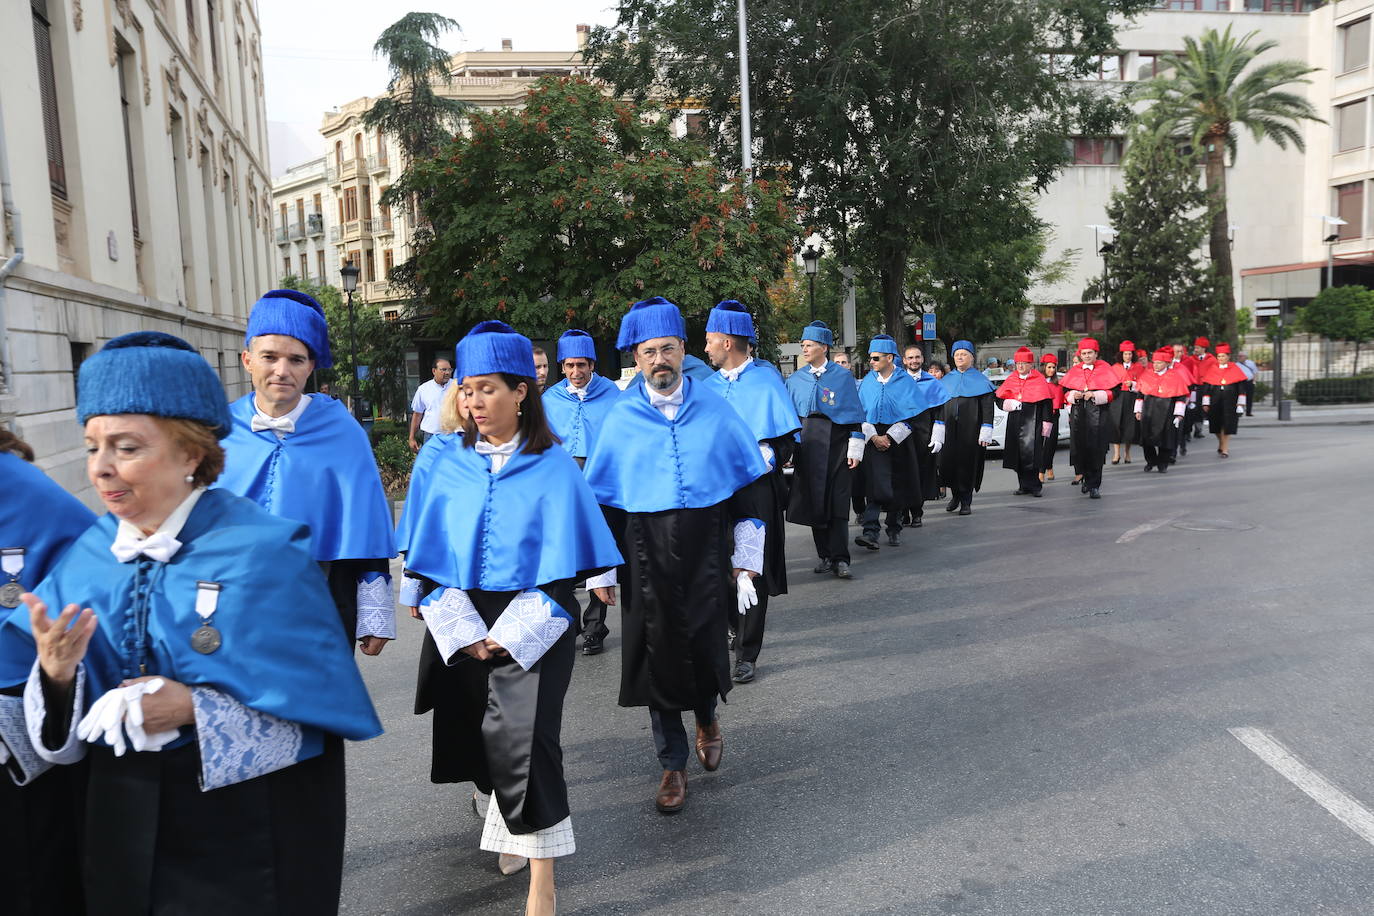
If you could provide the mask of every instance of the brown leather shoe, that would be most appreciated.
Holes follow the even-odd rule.
[[[668,814],[678,813],[685,806],[687,785],[687,779],[685,771],[679,770],[665,770],[655,800],[656,807],[661,813]]]
[[[704,769],[709,772],[717,770],[721,762],[723,747],[723,737],[718,720],[705,728],[698,723],[696,733],[696,754]]]

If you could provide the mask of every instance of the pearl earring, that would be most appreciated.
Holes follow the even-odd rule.
[[[519,408],[517,408],[517,416],[518,418],[523,416],[523,411]]]
[[[184,481],[189,484],[194,483],[194,479],[195,479],[193,475],[185,475]]]

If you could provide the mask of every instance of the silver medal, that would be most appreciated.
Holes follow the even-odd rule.
[[[20,597],[25,591],[24,587],[17,581],[12,581],[0,586],[0,606],[9,609],[13,609],[18,607],[20,603]]]
[[[199,653],[207,655],[216,651],[221,645],[221,636],[218,630],[208,625],[203,625],[193,632],[190,640],[192,648]]]

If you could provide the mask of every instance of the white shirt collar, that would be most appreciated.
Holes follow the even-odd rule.
[[[828,363],[818,367],[808,364],[807,367],[808,371],[814,376],[818,378],[822,376],[828,367]]]
[[[646,383],[645,388],[651,406],[658,408],[671,405],[680,407],[683,403],[684,384],[680,380],[677,388],[671,394],[662,395]]]
[[[879,383],[885,385],[897,376],[897,370],[894,368],[885,378],[880,371],[875,370],[873,374],[877,376]]]
[[[479,435],[473,446],[478,454],[488,456],[490,460],[493,474],[500,472],[522,444],[522,438],[518,435],[509,441],[499,446],[494,446]]]
[[[584,399],[587,395],[590,382],[589,382],[587,387],[578,387],[572,384],[569,379],[567,386],[567,391],[580,399]]]
[[[751,364],[747,361],[733,369],[720,368],[719,372],[727,381],[736,382],[740,376]]]
[[[308,406],[311,398],[310,394],[303,394],[295,407],[281,418],[273,418],[259,407],[255,394],[253,400],[254,412],[265,422],[276,420],[281,421],[289,421],[293,431],[299,419]],[[287,434],[279,430],[273,430],[280,440]]]
[[[145,537],[141,530],[131,522],[120,518],[111,550],[119,558],[123,553],[132,559],[140,553],[141,546],[150,542],[149,547],[154,548],[158,545],[165,545],[165,557],[153,556],[165,563],[183,546],[177,538],[198,501],[206,491],[206,487],[196,486],[168,516],[152,534]],[[128,560],[121,558],[121,563]]]

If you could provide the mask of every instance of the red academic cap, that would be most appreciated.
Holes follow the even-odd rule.
[[[1194,346],[1206,348],[1210,346],[1210,341],[1205,337],[1197,337],[1194,342]]]
[[[1129,340],[1125,340],[1120,343],[1119,347],[1119,351],[1124,352],[1133,352],[1135,349],[1135,344]]]
[[[1223,353],[1230,354],[1232,351],[1229,343],[1219,343],[1215,348],[1215,353],[1219,354]]]
[[[1027,347],[1021,347],[1013,354],[1013,362],[1035,362],[1035,357],[1033,351]]]
[[[1057,357],[1055,354],[1047,352],[1041,357],[1040,362],[1042,364],[1052,364],[1057,365],[1058,363]]]
[[[1171,346],[1167,346],[1157,349],[1153,355],[1153,360],[1168,362],[1172,362],[1173,358],[1173,351]]]
[[[1092,350],[1096,352],[1100,352],[1100,346],[1097,340],[1092,338],[1082,338],[1077,345],[1077,351],[1081,352],[1085,350]]]

